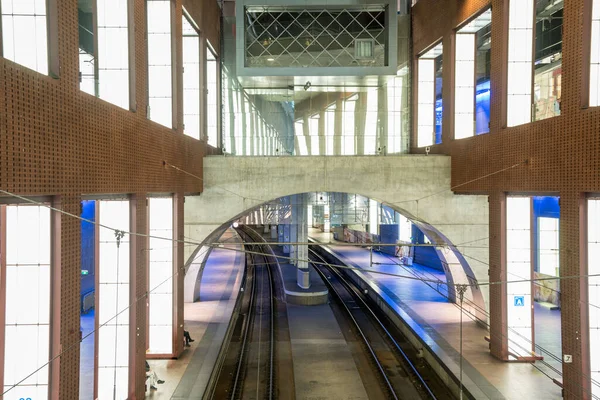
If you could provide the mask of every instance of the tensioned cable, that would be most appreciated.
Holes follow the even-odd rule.
[[[530,352],[530,349],[526,348],[521,344],[509,339],[509,338],[501,332],[500,336],[510,341],[508,342],[513,342],[513,345],[522,350],[526,352]],[[466,313],[474,322],[476,320],[482,322],[484,322],[474,316],[461,305],[453,304],[460,309],[462,319],[462,313]],[[543,365],[553,371],[557,376],[562,377],[562,373],[550,364],[543,360],[539,360]],[[539,370],[546,376],[553,380],[553,382],[556,382],[556,379],[550,376],[537,365],[533,362],[527,363]],[[560,360],[558,358],[538,345],[537,348],[540,348],[544,350],[551,356],[556,360]],[[362,270],[369,273],[374,271],[364,268]],[[591,378],[592,384],[597,384],[595,380]],[[449,298],[441,293],[439,294],[447,298]],[[489,327],[489,324],[483,323],[488,327]],[[326,263],[327,265],[332,266],[336,266]],[[498,336],[496,333],[492,336]],[[314,263],[318,263],[319,262],[311,261]],[[467,285],[461,285],[464,287]],[[488,314],[485,311],[484,314]],[[533,344],[531,341],[528,342]],[[462,328],[462,321],[461,326]]]
[[[533,342],[517,332],[513,330],[511,330],[527,342],[535,346],[536,349],[539,349],[556,361],[559,362],[563,362],[560,358],[552,353],[552,352],[537,344],[534,344]],[[478,321],[490,329],[490,326],[487,322],[483,321],[461,306],[454,304],[454,305],[461,310],[461,316],[463,312],[467,314],[472,321]],[[530,349],[523,347],[523,345],[509,338],[506,334],[500,333],[500,337],[506,339],[518,348],[526,352],[530,352]],[[539,362],[549,369],[553,371],[557,376],[562,377],[562,372],[560,371],[548,362],[544,360],[539,360]],[[462,298],[485,315],[489,316],[488,312],[480,307],[469,299],[464,297]],[[551,377],[532,362],[529,363],[549,377],[554,380],[555,379]],[[431,286],[427,285],[447,299],[450,298]],[[591,379],[592,384],[598,385],[598,382],[590,376],[583,375]],[[369,273],[375,272],[368,269],[364,268],[361,271]],[[396,264],[409,272],[402,264]],[[498,333],[493,334],[493,336],[498,337]],[[445,284],[445,281],[440,283]],[[589,305],[593,307],[593,304]]]
[[[115,319],[121,314],[128,310],[140,301],[149,296],[149,294],[170,280],[178,276],[180,272],[183,268],[178,268],[176,273],[168,277],[158,284],[153,288],[137,298],[131,303],[105,322],[99,325],[97,329],[91,330],[87,335],[83,336],[80,340],[76,341],[58,354],[50,359],[44,364],[12,386],[1,394],[0,397],[4,397],[5,394],[21,384],[35,374],[66,353],[72,350],[87,338],[98,331],[101,328],[108,325],[111,321]],[[207,252],[212,248],[208,247],[203,252]]]
[[[56,208],[44,203],[37,202],[33,200],[1,189],[0,192],[18,198],[27,202],[48,208],[52,210],[101,227],[118,232],[128,233],[132,235],[146,237],[155,238],[163,240],[168,240],[174,242],[181,242],[193,245],[200,246],[201,243],[190,242],[173,239],[168,239],[160,236],[156,237],[151,235],[143,234],[135,232],[126,232],[100,224],[96,222]],[[529,280],[505,281],[485,282],[477,284],[483,286],[488,285],[508,283],[526,282],[550,280],[555,280],[588,277],[593,277],[600,276],[600,274],[591,274],[589,275],[584,275],[561,277],[541,278],[537,278]],[[433,280],[421,279],[402,275],[386,273],[379,271],[366,270],[365,271],[403,278],[417,280],[425,282],[430,282],[438,284],[439,280]],[[225,247],[221,244],[217,243],[212,243],[208,245],[204,245],[208,248],[212,248],[217,247],[229,250],[235,250],[230,248]],[[356,269],[350,267],[337,265],[331,265],[339,268]],[[178,273],[176,273],[166,280],[175,277]],[[275,256],[281,258],[286,258],[290,259],[289,257]],[[125,308],[124,311],[131,307],[132,304]],[[446,285],[458,285],[456,284],[448,284],[446,281]],[[487,238],[477,239],[480,240],[484,240]],[[38,368],[33,374],[39,370]],[[261,254],[261,253],[254,252],[254,253]],[[247,251],[249,253],[253,252]],[[21,383],[20,381],[17,385]]]
[[[36,201],[32,199],[4,190],[0,189],[0,193],[6,194],[6,195],[17,198],[24,201],[28,203],[47,208],[51,210],[77,219],[115,232],[122,232],[134,236],[165,240],[180,243],[199,246],[201,243],[187,241],[183,240],[175,239],[170,239],[159,236],[150,235],[137,232],[127,231],[122,230],[111,227],[101,224],[96,221],[88,219],[54,207],[48,204],[41,202]]]
[[[600,273],[598,274],[576,275],[558,277],[534,278],[527,280],[496,281],[484,282],[480,282],[473,284],[467,283],[463,284],[451,283],[445,283],[447,286],[488,286],[501,284],[520,283],[525,283],[535,281],[560,280],[565,279],[578,279],[590,277],[600,277]],[[358,270],[378,274],[427,282],[438,283],[440,280],[414,278],[410,276],[391,273],[364,268],[350,267],[345,265],[333,264],[327,264],[336,267],[343,269]],[[269,254],[250,250],[241,250],[215,244],[213,247],[211,243],[211,247],[218,248],[250,254],[265,255]],[[299,261],[314,262],[307,259],[291,258],[293,257],[278,255],[274,256],[278,258],[288,260],[297,260]],[[317,264],[325,264],[325,263],[313,262]],[[316,242],[314,245],[318,245]]]
[[[221,243],[201,243],[175,239],[171,239],[137,232],[125,231],[114,228],[101,224],[96,221],[85,218],[51,206],[45,203],[40,202],[0,189],[0,193],[2,193],[25,201],[29,203],[38,205],[63,214],[116,232],[118,231],[135,236],[152,238],[180,243],[189,244],[199,246],[203,245],[209,247],[217,247],[232,250],[234,249],[223,247]],[[536,278],[531,280],[523,281],[506,281],[484,282],[476,283],[481,286],[506,283],[512,283],[538,281],[577,278],[600,276],[600,274],[595,275],[581,275],[565,277]],[[381,272],[375,272],[377,273],[400,277],[411,279],[411,277],[401,275],[397,275]],[[300,260],[304,262],[309,260]],[[343,268],[345,266],[338,266]],[[436,282],[432,280],[427,281]]]
[[[72,350],[75,346],[122,313],[129,309],[135,304],[146,297],[157,288],[171,279],[179,275],[179,268],[177,272],[170,276],[143,295],[139,297],[117,314],[109,319],[97,329],[92,330],[90,333],[60,353],[10,388],[5,391],[2,396],[29,378],[50,363],[68,351]],[[401,278],[416,280],[424,282],[429,282],[438,283],[438,280],[420,279],[408,276],[367,269],[365,269],[336,264],[330,264],[306,260],[300,260],[311,262],[318,264],[326,264],[337,268],[362,271]],[[220,249],[240,252],[248,254],[252,254],[273,256],[277,258],[290,260],[294,258],[249,250],[241,250],[225,246],[221,243],[213,243],[205,247],[204,253],[211,249]],[[563,279],[589,277],[598,277],[600,274],[591,274],[587,275],[550,278],[540,278],[535,280],[542,280]],[[494,282],[480,283],[480,285],[486,285],[521,282],[531,282],[531,280],[503,282],[502,281]],[[459,285],[457,284],[450,284],[446,282],[446,285]],[[468,283],[462,286],[470,286]],[[174,241],[174,239],[164,239]],[[89,222],[94,224],[94,221]],[[116,229],[108,228],[117,231]]]
[[[530,340],[513,329],[509,327],[512,333],[516,334],[524,340],[547,354],[556,361],[562,361],[559,357],[553,354],[552,352]],[[489,312],[470,299],[463,296],[463,301],[469,306],[480,312],[487,317],[490,316]],[[484,324],[488,328],[492,327],[488,323],[475,316],[471,311],[462,307],[461,310],[467,314],[471,320]],[[410,273],[414,276],[418,276],[419,274],[406,268],[403,264],[395,262],[389,255],[381,255],[391,260],[390,264],[385,263],[385,265],[394,265],[403,269]],[[425,282],[432,290],[434,290],[446,299],[450,300],[449,294],[445,294],[439,289],[439,284],[435,287]],[[519,344],[510,339],[508,336],[501,333],[501,337],[505,338],[510,342],[524,350],[529,350],[524,348]],[[553,366],[542,360],[541,362],[548,366],[551,369],[560,376],[563,374],[555,368]],[[440,280],[440,283],[445,287],[444,282]],[[384,263],[377,263],[377,265],[381,265]],[[455,302],[454,304],[458,309],[458,306]],[[493,336],[498,336],[497,334]]]

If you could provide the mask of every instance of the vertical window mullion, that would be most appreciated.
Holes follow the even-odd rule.
[[[215,147],[219,147],[218,122],[218,75],[218,61],[216,56],[212,51],[207,41],[205,63],[206,79],[207,129],[207,134],[208,144]],[[232,93],[232,100],[235,120],[235,124],[231,127],[236,133],[239,117],[235,114],[239,111],[237,90],[234,86]],[[242,143],[242,148],[245,149],[247,147]],[[242,142],[244,142],[243,137]]]

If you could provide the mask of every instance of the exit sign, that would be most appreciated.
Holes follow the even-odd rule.
[[[89,273],[89,271],[87,270],[81,270],[81,275],[88,275]]]

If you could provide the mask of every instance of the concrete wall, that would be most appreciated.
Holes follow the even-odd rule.
[[[456,196],[450,190],[450,156],[401,155],[384,157],[368,156],[340,157],[204,157],[204,191],[200,196],[186,196],[185,213],[185,235],[191,240],[202,242],[209,234],[230,221],[265,202],[284,196],[313,191],[356,193],[375,199],[417,220],[432,225],[455,245],[477,240],[474,247],[459,247],[473,270],[478,281],[488,281],[488,265],[475,260],[488,261],[488,207],[487,196],[464,195]],[[186,261],[195,249],[191,247],[186,250]],[[487,288],[483,287],[484,298],[487,305]]]

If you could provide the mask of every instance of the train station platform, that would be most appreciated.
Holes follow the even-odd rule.
[[[458,377],[460,373],[460,309],[458,305],[449,302],[446,297],[425,282],[413,279],[402,279],[402,276],[410,277],[426,275],[434,279],[447,280],[442,271],[415,264],[409,267],[400,264],[399,259],[373,251],[373,263],[370,270],[392,273],[398,276],[385,275],[364,271],[370,264],[370,251],[364,247],[342,245],[333,239],[332,234],[309,228],[309,237],[321,244],[346,264],[360,269],[357,273],[367,284],[387,302],[390,306],[431,349],[453,375]],[[463,314],[463,385],[478,399],[562,399],[560,387],[553,382],[552,377],[561,383],[560,342],[560,310],[547,310],[535,304],[535,319],[537,344],[547,352],[543,355],[549,366],[539,362],[535,364],[503,362],[493,357],[489,351],[489,344],[484,338],[489,334],[487,329],[468,318],[467,314]]]
[[[149,399],[202,399],[229,324],[235,303],[239,292],[244,270],[245,256],[242,250],[241,240],[232,229],[226,231],[220,239],[221,242],[228,242],[227,246],[241,251],[215,248],[208,256],[200,285],[200,302],[184,303],[185,329],[189,331],[194,342],[185,350],[178,360],[148,360],[150,366],[165,383],[158,386],[158,390],[148,391],[145,397]]]
[[[327,287],[320,276],[312,266],[309,266],[310,275],[310,287],[306,290],[297,285],[297,267],[288,262],[286,258],[290,255],[284,254],[282,246],[275,245],[270,247],[277,257],[278,256],[278,261],[283,285],[285,290],[286,302],[293,304],[304,305],[316,305],[328,303],[328,291]],[[268,242],[270,238],[263,234],[263,238]]]

